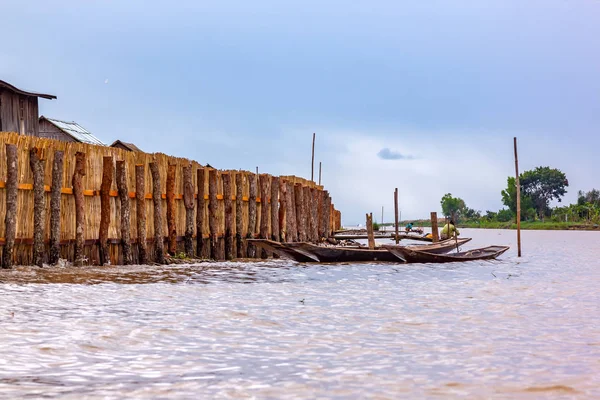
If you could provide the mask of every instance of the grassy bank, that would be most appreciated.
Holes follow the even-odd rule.
[[[539,221],[529,222],[523,221],[525,222],[521,222],[521,229],[526,230],[600,230],[600,226],[597,224],[587,224],[579,222],[557,222],[547,221],[543,222]],[[458,228],[470,228],[493,229],[516,229],[516,222],[483,222],[462,222],[458,224]],[[419,220],[417,221],[413,221],[414,226],[431,227],[431,221]],[[405,223],[400,226],[404,227]],[[443,227],[443,224],[438,227]]]

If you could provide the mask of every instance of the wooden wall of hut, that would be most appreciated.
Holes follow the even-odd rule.
[[[100,263],[100,234],[105,234],[101,228],[103,164],[108,160],[124,169],[124,178],[112,179],[109,191],[108,246],[106,264],[123,264],[124,239],[130,243],[131,263],[140,263],[138,217],[145,216],[146,237],[145,256],[149,262],[162,261],[169,251],[177,256],[184,254],[188,257],[222,259],[247,255],[245,239],[249,237],[285,240],[290,234],[284,209],[279,207],[287,199],[282,188],[300,185],[312,197],[305,200],[305,205],[313,215],[327,214],[330,220],[327,235],[340,228],[342,214],[333,209],[320,211],[319,206],[330,207],[330,202],[322,205],[318,200],[324,188],[311,181],[293,176],[281,176],[276,179],[264,173],[260,176],[266,184],[262,189],[257,181],[255,221],[249,221],[250,181],[256,179],[256,174],[246,171],[231,170],[227,171],[213,170],[197,162],[158,153],[131,152],[116,148],[61,141],[9,133],[0,133],[0,247],[3,251],[6,244],[6,223],[13,220],[6,219],[7,203],[7,144],[15,144],[17,149],[17,181],[16,234],[8,247],[12,248],[12,255],[6,265],[31,265],[34,261],[33,238],[44,238],[43,262],[56,261],[56,257],[49,257],[51,247],[57,240],[51,241],[57,231],[56,220],[59,220],[59,255],[61,259],[74,262],[76,237],[76,218],[73,179],[77,151],[85,154],[84,175],[78,176],[83,190],[83,264],[96,265]],[[45,218],[42,235],[36,232],[34,222],[34,203],[40,204],[34,197],[34,181],[30,161],[30,153],[33,148],[42,165],[45,207],[45,215],[60,214],[60,218]],[[160,208],[164,252],[163,257],[155,253],[155,212]],[[191,184],[195,202],[184,202],[184,168],[191,166]],[[156,189],[160,190],[160,207],[155,207],[153,200],[154,181],[149,166],[152,162],[156,163],[160,177]],[[129,207],[124,218],[121,210],[124,199],[119,197],[119,187],[128,189]],[[56,179],[57,170],[53,166],[55,154],[62,158],[62,178]],[[55,190],[60,186],[60,201],[51,201],[53,185]],[[136,196],[136,187],[144,187],[143,196]],[[129,229],[122,229],[121,222],[129,220]],[[145,213],[138,212],[138,203],[145,205]],[[216,175],[216,184],[210,185],[209,176]],[[224,189],[230,197],[230,201],[224,201]],[[176,244],[169,246],[169,233]],[[308,240],[317,241],[314,235],[306,235]],[[278,193],[278,199],[272,202],[273,193]],[[292,227],[298,237],[298,225]],[[136,183],[136,178],[143,180],[143,185]],[[198,192],[205,199],[198,202]],[[265,256],[256,251],[254,257]],[[217,201],[210,207],[211,198]],[[223,174],[227,174],[224,187]],[[189,241],[190,228],[193,239]],[[201,228],[201,238],[196,237]],[[186,243],[186,227],[188,231],[188,239]],[[189,182],[189,171],[185,178]]]

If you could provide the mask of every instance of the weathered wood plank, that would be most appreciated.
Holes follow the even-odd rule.
[[[130,227],[131,221],[130,200],[128,194],[127,175],[125,161],[119,159],[116,163],[116,174],[117,186],[120,200],[121,218],[120,222],[121,234],[121,240],[123,261],[123,265],[128,265],[132,264],[131,237]]]

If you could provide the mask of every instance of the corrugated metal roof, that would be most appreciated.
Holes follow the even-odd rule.
[[[110,147],[115,147],[119,145],[119,144],[126,148],[127,150],[137,152],[142,152],[142,150],[132,143],[124,142],[120,140],[117,140],[111,144]]]
[[[42,116],[41,118],[45,119],[67,134],[69,135],[79,142],[105,146],[105,144],[97,138],[90,132],[85,129],[75,122],[68,122],[49,118]]]

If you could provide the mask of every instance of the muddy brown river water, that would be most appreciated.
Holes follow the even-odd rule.
[[[22,267],[0,273],[0,398],[120,399],[125,398],[243,398],[272,399],[353,398],[600,398],[600,232],[523,231],[523,258],[516,258],[515,231],[464,229],[461,235],[475,238],[464,249],[493,244],[507,244],[513,247],[498,260],[438,265],[416,264],[301,264],[289,261],[209,263],[173,267],[43,268]]]

